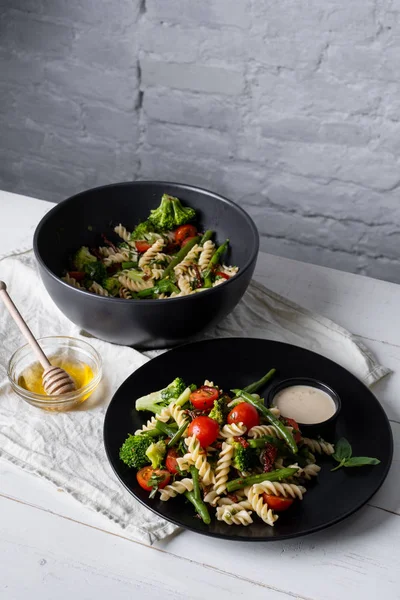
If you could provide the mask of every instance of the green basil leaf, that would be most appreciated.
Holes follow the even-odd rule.
[[[375,458],[367,457],[353,457],[348,459],[344,462],[344,466],[347,467],[354,467],[366,465],[375,465],[380,464],[381,461]]]
[[[348,440],[344,438],[340,438],[335,445],[335,452],[332,456],[336,461],[340,462],[345,459],[349,459],[352,455],[352,448]]]

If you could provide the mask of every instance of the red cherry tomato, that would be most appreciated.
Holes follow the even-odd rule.
[[[227,280],[230,279],[230,276],[225,273],[224,273],[220,271],[216,271],[216,276],[219,276]]]
[[[145,490],[149,492],[153,490],[153,487],[149,481],[153,475],[158,478],[163,478],[156,482],[158,487],[160,489],[165,487],[169,483],[170,479],[170,474],[167,470],[163,469],[154,469],[150,466],[146,466],[139,470],[136,475],[139,485]]]
[[[277,512],[282,512],[288,509],[294,503],[294,499],[280,497],[263,493],[263,497],[264,501],[269,507]]]
[[[176,229],[175,234],[175,239],[178,244],[182,245],[182,242],[187,238],[196,236],[197,232],[196,228],[192,225],[191,225],[185,224],[187,225],[182,225]]]
[[[186,238],[182,241],[181,246],[182,247],[183,247],[197,236],[191,236]]]
[[[206,416],[199,416],[194,419],[189,426],[188,431],[188,436],[192,436],[195,435],[199,442],[202,448],[205,448],[213,443],[216,439],[218,435],[219,429],[218,423],[214,420]]]
[[[214,401],[218,398],[219,394],[218,389],[208,386],[202,386],[190,394],[190,400],[196,409],[205,410],[213,408]]]
[[[74,278],[76,281],[80,281],[84,279],[85,275],[85,273],[84,272],[76,271],[71,271],[68,273],[70,277]]]
[[[289,418],[285,418],[286,424],[296,430],[292,432],[292,434],[296,443],[299,443],[301,439],[301,434],[298,423],[293,419]]]
[[[136,248],[139,253],[143,253],[147,251],[151,246],[147,241],[136,241],[135,244]]]
[[[256,408],[246,402],[242,402],[233,408],[228,415],[227,420],[229,424],[242,422],[247,428],[248,431],[253,427],[260,424],[260,418]]]
[[[177,458],[180,456],[175,448],[172,448],[168,450],[165,462],[167,470],[173,475],[179,473],[179,469],[177,467]]]

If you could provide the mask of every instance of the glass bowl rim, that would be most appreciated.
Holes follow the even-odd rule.
[[[94,391],[101,379],[102,375],[102,360],[100,355],[96,349],[90,344],[84,340],[70,336],[64,336],[56,335],[52,336],[43,336],[37,339],[38,342],[49,340],[69,340],[73,342],[81,344],[87,348],[97,366],[97,370],[90,382],[84,386],[67,394],[57,395],[45,395],[32,392],[22,387],[12,378],[11,370],[19,352],[30,346],[25,344],[14,351],[8,363],[7,370],[8,379],[12,388],[19,396],[28,401],[32,400],[36,403],[41,402],[44,404],[54,403],[62,405],[78,399],[82,396]]]

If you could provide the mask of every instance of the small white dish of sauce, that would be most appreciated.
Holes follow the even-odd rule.
[[[274,405],[279,409],[282,416],[292,418],[299,423],[310,425],[324,422],[331,418],[336,412],[337,408],[333,398],[326,392],[314,386],[304,385],[291,385],[280,390],[274,397]]]
[[[294,419],[299,425],[301,430],[309,432],[315,430],[319,435],[323,434],[325,427],[328,433],[333,429],[341,408],[341,400],[337,393],[327,385],[313,378],[301,377],[283,380],[276,384],[270,391],[268,397],[268,406],[275,406],[279,409],[282,416]]]

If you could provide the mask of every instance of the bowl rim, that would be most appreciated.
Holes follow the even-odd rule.
[[[221,201],[230,206],[244,217],[253,233],[253,250],[250,257],[243,267],[231,278],[218,286],[202,291],[201,294],[209,294],[231,283],[244,275],[258,255],[260,242],[258,230],[253,220],[241,206],[225,197],[210,190],[196,186],[182,183],[153,180],[135,180],[108,184],[85,190],[67,198],[57,204],[44,215],[36,227],[33,239],[33,248],[36,259],[41,266],[50,276],[60,284],[70,290],[73,289],[77,292],[98,301],[113,301],[119,303],[143,303],[142,299],[128,299],[116,297],[107,297],[94,294],[84,289],[74,287],[63,281],[60,277],[53,273],[41,257],[38,247],[38,239],[42,228],[47,221],[62,208],[64,204],[89,192],[111,188],[128,186],[137,184],[174,186],[183,190],[188,190],[203,193]],[[161,299],[152,299],[150,304],[163,304],[167,301],[182,301],[197,298],[198,294],[191,294],[187,296]]]
[[[298,421],[299,427],[316,428],[328,425],[334,422],[338,417],[341,411],[342,405],[341,399],[338,393],[330,386],[317,378],[309,377],[300,377],[292,377],[283,379],[275,383],[268,392],[267,397],[267,407],[273,406],[273,401],[275,397],[279,392],[288,387],[299,385],[303,385],[313,387],[321,390],[331,397],[335,404],[336,409],[333,415],[326,420],[314,423],[302,423]]]
[[[98,368],[92,379],[84,386],[76,390],[60,395],[45,395],[30,391],[22,387],[15,381],[11,375],[11,367],[13,360],[18,353],[29,346],[28,343],[21,346],[14,351],[8,362],[7,369],[7,377],[12,388],[19,396],[28,401],[28,399],[38,403],[48,404],[49,402],[56,403],[61,405],[72,401],[92,391],[96,388],[102,377],[102,369],[103,365],[101,356],[95,348],[85,340],[70,336],[55,335],[51,336],[43,336],[37,339],[38,343],[48,340],[71,340],[74,342],[78,342],[87,347],[93,355],[98,364]]]

